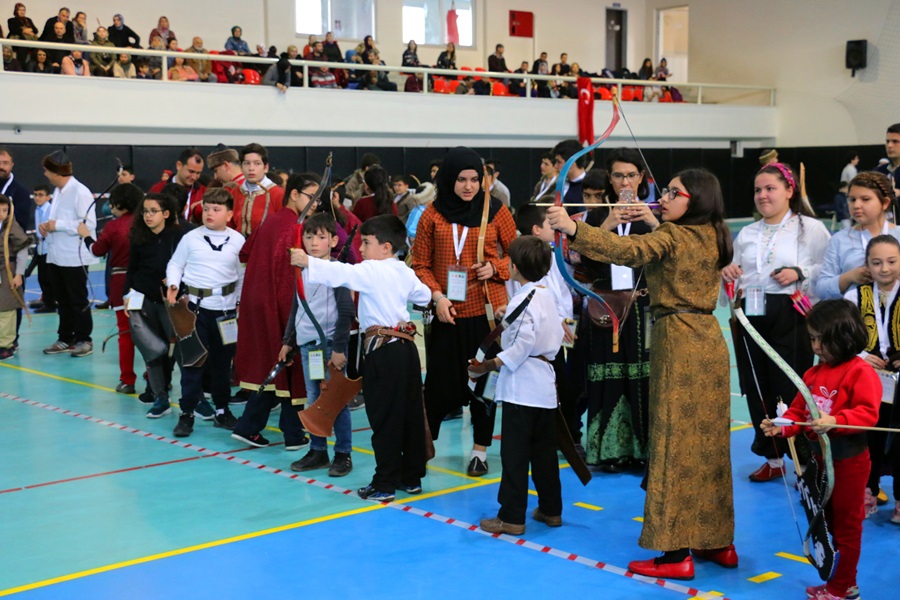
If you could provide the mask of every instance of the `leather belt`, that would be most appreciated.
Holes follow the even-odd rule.
[[[369,327],[365,331],[365,353],[368,354],[386,344],[397,341],[406,341],[413,342],[416,331],[415,325],[411,322],[407,323],[400,323],[396,327],[376,326]]]
[[[219,288],[210,289],[206,288],[198,288],[193,286],[187,285],[188,294],[196,297],[201,300],[205,298],[217,295],[216,292],[219,291],[221,296],[226,296],[231,294],[236,290],[237,282],[233,282]]]

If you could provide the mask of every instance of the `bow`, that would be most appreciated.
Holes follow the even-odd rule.
[[[557,231],[555,235],[555,259],[561,275],[569,287],[582,295],[593,298],[601,304],[609,315],[613,326],[612,344],[613,352],[618,352],[619,330],[619,319],[612,308],[601,296],[577,282],[568,271],[565,264],[563,246],[563,232]],[[614,98],[612,103],[613,109],[613,117],[608,127],[600,137],[592,144],[572,155],[564,164],[557,178],[555,189],[556,196],[555,205],[559,207],[563,207],[563,188],[569,171],[574,163],[582,156],[599,147],[611,134],[620,120],[619,102]]]
[[[477,262],[483,265],[484,261],[484,246],[489,216],[491,199],[490,194],[490,188],[484,184],[484,198],[482,215],[477,243]],[[495,328],[495,316],[488,292],[488,283],[486,279],[483,282],[483,290],[485,298],[485,307],[487,320],[491,329]],[[488,177],[487,168],[485,166],[484,177],[485,183]]]
[[[14,215],[15,211],[13,202],[10,199],[9,206],[9,210],[3,238],[4,265],[8,280],[11,292],[17,302],[24,310],[30,324],[31,322],[31,315],[24,298],[13,284],[15,276],[12,271],[9,240],[14,220]]]
[[[312,208],[318,203],[324,190],[327,186],[331,175],[333,154],[329,153],[326,159],[326,164],[320,185],[307,204],[299,214],[297,222],[294,227],[295,248],[303,248],[303,224]],[[298,297],[304,311],[308,316],[320,339],[322,348],[326,348],[327,340],[324,331],[311,310],[306,297],[301,268],[296,268],[296,284]]]
[[[807,512],[809,527],[803,541],[805,555],[811,564],[817,568],[823,580],[828,580],[837,561],[833,549],[829,552],[830,542],[824,520],[824,511],[822,507],[830,500],[834,486],[834,468],[830,440],[827,434],[818,434],[825,472],[820,476],[814,459],[807,466],[808,473],[799,480],[807,483],[801,483],[804,506]],[[737,302],[733,282],[728,282],[725,287],[732,313],[748,335],[766,355],[790,380],[798,390],[806,404],[812,421],[820,418],[820,411],[805,382],[781,357],[752,325]],[[810,550],[810,540],[814,544],[815,551]],[[817,492],[821,497],[815,498]],[[755,372],[751,361],[751,369]]]

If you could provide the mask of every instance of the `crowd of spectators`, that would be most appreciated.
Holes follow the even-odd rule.
[[[15,47],[3,47],[3,69],[9,71],[132,79],[160,79],[164,77],[176,81],[235,83],[261,83],[276,86],[282,93],[291,87],[347,88],[374,91],[398,91],[399,87],[387,71],[367,70],[356,65],[386,65],[373,37],[369,35],[353,48],[343,52],[331,31],[322,40],[311,34],[302,52],[293,44],[280,54],[276,47],[259,44],[252,51],[239,25],[233,26],[221,50],[207,50],[201,37],[193,37],[190,46],[183,48],[167,17],[162,15],[145,39],[148,48],[163,51],[240,56],[278,59],[276,64],[255,64],[184,57],[132,56],[115,52],[114,48],[141,48],[142,38],[128,26],[123,14],[114,14],[110,27],[99,26],[91,33],[86,12],[78,11],[73,18],[68,8],[62,8],[39,28],[29,16],[24,3],[15,3],[12,17],[7,20],[9,39],[76,44],[87,46],[84,51]],[[465,95],[528,95],[550,98],[577,98],[577,86],[562,77],[576,76],[666,81],[671,75],[663,58],[654,70],[651,59],[646,59],[637,74],[627,70],[591,72],[574,63],[569,63],[567,53],[562,53],[558,62],[551,65],[545,51],[530,65],[525,60],[514,72],[507,67],[504,44],[498,44],[486,63],[490,72],[559,76],[559,79],[529,81],[513,78],[488,81],[479,74],[450,78],[401,72],[406,79],[402,87],[405,92],[423,92],[426,85],[432,91]],[[432,66],[420,62],[417,43],[411,39],[402,54],[400,66],[470,70],[458,64],[455,43],[449,42]],[[347,68],[314,67],[306,72],[288,61],[299,59],[347,64]],[[640,100],[662,100],[669,89],[652,85]],[[606,98],[601,89],[596,89],[596,96]]]

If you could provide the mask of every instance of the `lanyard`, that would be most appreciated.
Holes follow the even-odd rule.
[[[618,235],[621,237],[627,236],[630,234],[631,224],[633,223],[629,222],[625,224],[621,224],[617,225]]]
[[[867,244],[872,239],[872,235],[868,231],[867,229],[860,229],[862,250],[865,255]],[[882,230],[881,235],[887,235],[889,232],[889,223],[886,218]]]
[[[888,324],[890,317],[891,308],[896,298],[898,290],[898,286],[896,282],[889,294],[886,304],[883,317],[881,313],[880,291],[877,283],[873,283],[874,303],[874,314],[879,340],[879,346],[882,358],[887,359],[890,342],[888,331]]]
[[[460,240],[457,231],[457,224],[452,224],[452,228],[454,248],[456,259],[456,264],[459,265],[463,248],[466,240],[469,229],[467,226],[463,226],[461,238]]]
[[[774,249],[778,232],[784,227],[793,215],[792,211],[788,210],[772,236],[764,252],[762,250],[763,232],[765,228],[765,223],[761,222],[758,234],[756,259],[757,273],[762,276],[763,267],[765,263],[765,259]]]
[[[0,195],[1,194],[5,195],[8,189],[12,183],[14,179],[14,174],[10,173],[9,177],[6,183],[0,191]]]

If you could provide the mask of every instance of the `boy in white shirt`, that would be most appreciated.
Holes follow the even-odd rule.
[[[196,330],[200,340],[209,353],[206,363],[200,366],[181,366],[182,413],[174,430],[175,437],[188,437],[193,431],[194,409],[203,398],[203,369],[210,369],[212,398],[216,408],[214,425],[231,431],[237,421],[228,408],[230,398],[231,364],[234,356],[237,326],[235,321],[237,302],[240,296],[244,273],[239,257],[244,240],[240,233],[226,225],[233,217],[234,200],[229,192],[221,187],[205,191],[202,202],[202,225],[183,236],[168,264],[166,274],[168,287],[167,301],[174,306],[182,282],[189,297],[189,308],[197,314]],[[234,332],[234,338],[223,338],[222,332]]]
[[[561,525],[562,500],[557,453],[556,421],[557,399],[553,361],[559,350],[563,337],[555,298],[550,290],[538,284],[549,272],[552,258],[549,246],[538,238],[530,235],[517,238],[509,245],[510,277],[522,285],[521,289],[509,300],[507,311],[512,312],[534,290],[534,295],[524,312],[501,334],[502,351],[494,358],[469,367],[469,376],[478,378],[490,371],[500,369],[494,399],[503,403],[501,459],[502,475],[498,498],[500,509],[496,518],[480,520],[481,529],[491,533],[524,534],[527,504],[529,465],[538,498],[538,506],[533,513],[533,518],[555,528]]]
[[[360,497],[383,502],[393,502],[397,487],[410,494],[422,493],[421,479],[425,474],[425,428],[420,360],[414,341],[415,327],[410,321],[408,303],[424,305],[431,301],[431,292],[406,264],[396,258],[397,253],[405,248],[406,230],[399,218],[391,215],[380,215],[367,220],[361,227],[363,263],[351,265],[310,257],[301,249],[291,250],[291,265],[307,269],[308,283],[351,288],[359,293],[358,318],[362,330],[366,332],[363,383],[366,413],[373,430],[372,441],[376,464],[371,484],[357,490]]]

